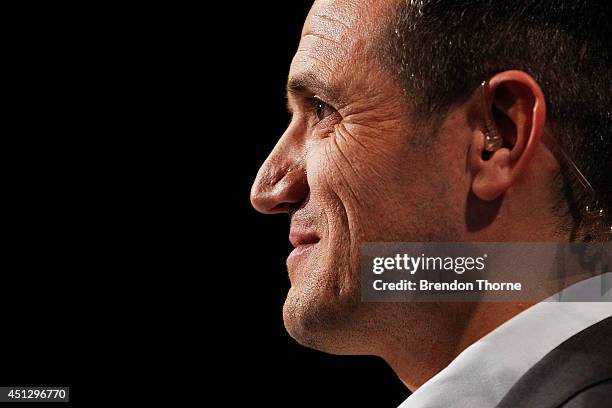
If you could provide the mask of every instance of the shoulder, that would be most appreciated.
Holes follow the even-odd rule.
[[[612,378],[592,385],[580,391],[569,399],[569,400],[561,405],[562,408],[606,408],[610,406],[610,397],[612,394]]]
[[[567,340],[550,352],[518,380],[497,407],[501,408],[521,406],[556,407],[564,407],[599,406],[593,400],[607,394],[612,382],[612,348],[612,317],[609,317],[583,330]],[[584,399],[591,401],[590,405],[567,405],[570,404],[581,404]]]

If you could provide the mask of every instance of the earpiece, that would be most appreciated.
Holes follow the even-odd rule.
[[[498,132],[494,129],[487,129],[483,132],[485,139],[485,147],[484,145],[485,150],[489,152],[493,152],[499,150],[502,146],[503,141],[501,137]]]
[[[492,119],[490,113],[490,104],[487,97],[488,81],[483,81],[481,85],[481,99],[483,114],[485,121],[485,129],[483,132],[485,139],[485,151],[492,152],[499,150],[502,146],[503,140],[501,136],[498,132]]]

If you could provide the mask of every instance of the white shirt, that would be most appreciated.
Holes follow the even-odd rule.
[[[495,407],[502,399],[519,378],[548,353],[569,338],[590,326],[612,315],[612,290],[604,291],[612,286],[612,273],[606,273],[577,283],[518,314],[467,348],[452,361],[449,365],[415,391],[399,408],[444,408],[453,407],[480,408]],[[578,296],[583,296],[586,292],[595,302],[568,302]]]

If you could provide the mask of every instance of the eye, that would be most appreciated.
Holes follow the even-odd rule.
[[[335,109],[326,103],[324,102],[319,98],[315,96],[316,97],[313,97],[315,112],[317,117],[320,122],[332,114],[335,113]]]

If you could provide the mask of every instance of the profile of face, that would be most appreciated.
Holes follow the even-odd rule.
[[[481,129],[473,123],[471,111],[482,104],[473,101],[452,109],[435,128],[424,126],[412,118],[401,84],[382,63],[373,38],[379,37],[396,2],[392,0],[369,2],[320,0],[315,2],[306,19],[297,51],[291,64],[287,86],[288,102],[292,115],[290,123],[259,171],[251,191],[251,202],[258,211],[268,214],[287,213],[291,220],[289,239],[295,248],[286,261],[291,285],[282,314],[287,330],[301,344],[328,352],[343,354],[369,354],[394,338],[399,325],[418,342],[420,335],[430,341],[449,326],[427,328],[436,324],[432,311],[441,311],[435,304],[406,304],[366,303],[360,301],[360,243],[381,241],[412,242],[436,241],[491,240],[502,238],[508,226],[496,221],[497,232],[491,235],[481,224],[490,206],[493,210],[491,219],[503,219],[504,208],[497,208],[493,201],[502,193],[509,197],[514,215],[526,215],[527,224],[534,224],[533,202],[539,199],[540,187],[556,169],[549,153],[536,147],[544,122],[544,102],[537,84],[523,73],[508,71],[489,81],[497,95],[494,102],[512,125],[499,128],[502,133],[511,133],[513,148],[500,148],[487,162],[482,157],[484,141]],[[537,156],[538,166],[549,166],[521,179],[533,184],[506,191],[522,171],[531,166],[529,159]],[[488,201],[481,209],[474,195]],[[477,213],[476,221],[470,221],[470,211]],[[521,230],[513,220],[512,230]],[[520,206],[527,198],[532,205]],[[463,313],[459,307],[451,313]]]
[[[289,213],[291,220],[289,239],[295,248],[286,261],[291,285],[283,310],[285,325],[291,335],[302,344],[334,353],[360,353],[364,341],[371,341],[384,307],[360,302],[359,257],[360,243],[364,241],[416,241],[457,239],[453,220],[461,217],[461,208],[453,204],[453,194],[465,197],[459,175],[452,181],[444,160],[439,160],[440,155],[447,156],[453,152],[442,152],[434,146],[414,144],[412,127],[399,85],[378,61],[370,40],[389,9],[382,1],[379,8],[350,1],[316,1],[306,19],[298,49],[291,64],[288,82],[288,100],[292,115],[290,124],[261,168],[252,187],[251,202],[257,210],[266,214]]]

